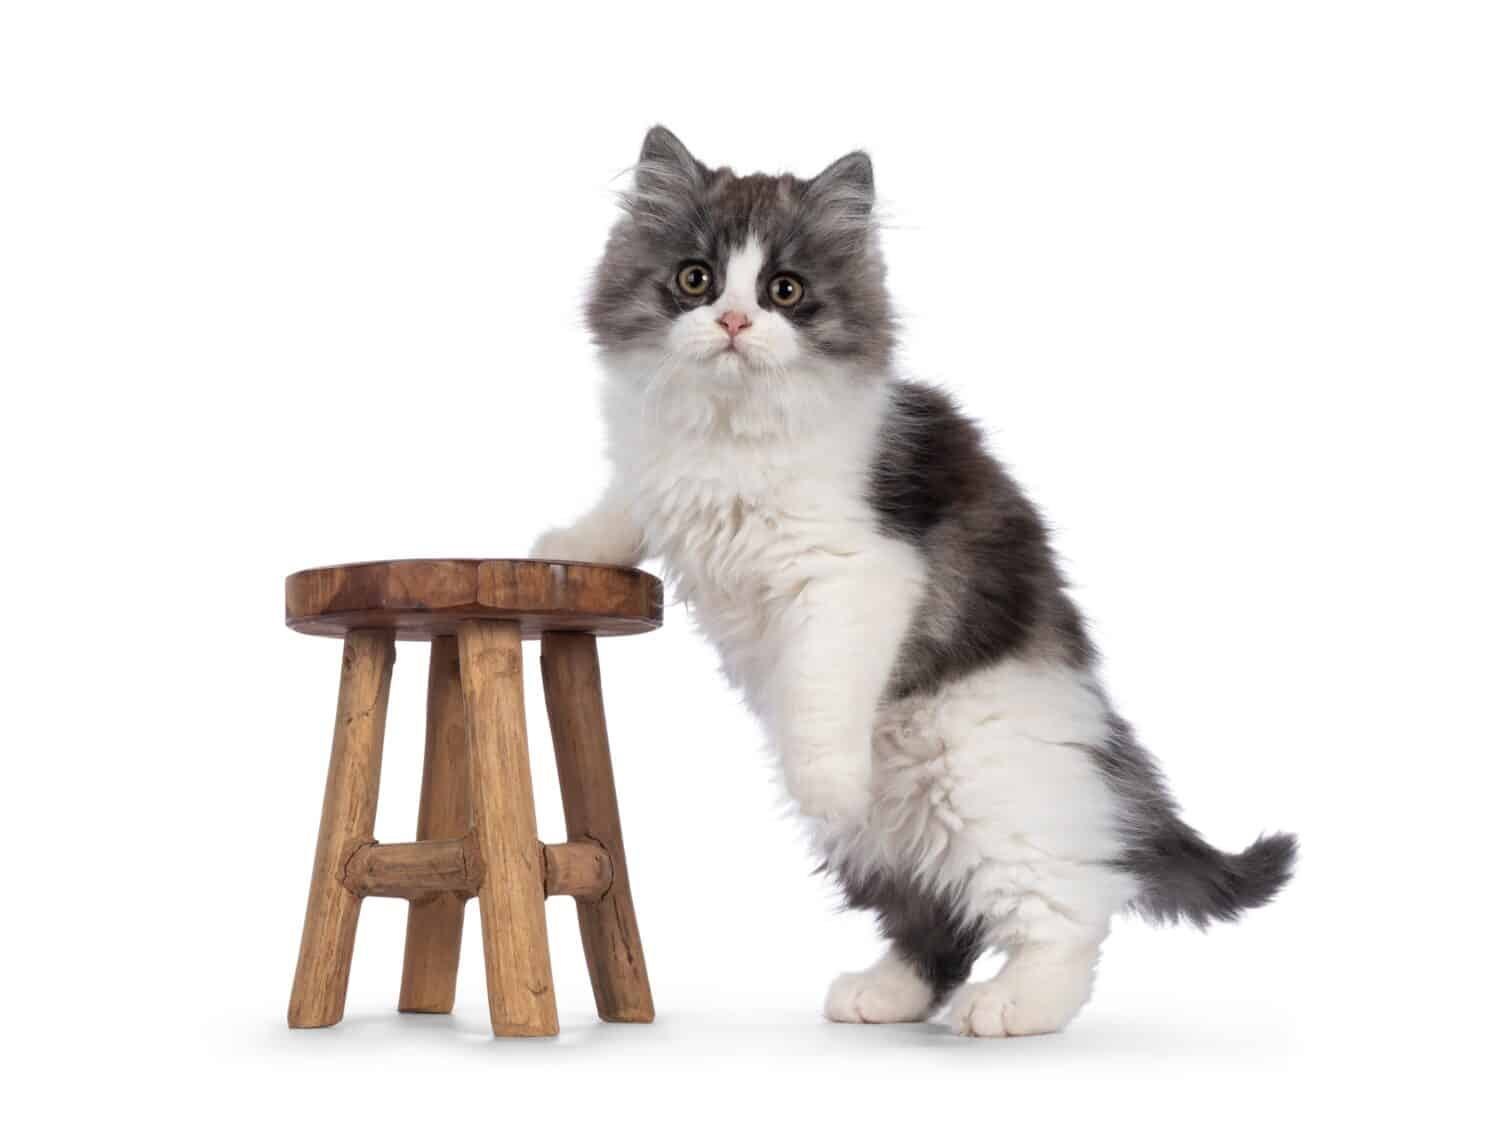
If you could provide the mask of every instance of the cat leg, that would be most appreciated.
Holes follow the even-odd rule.
[[[829,989],[825,1002],[825,1015],[830,1021],[852,1023],[920,1022],[926,1019],[935,1005],[936,995],[932,985],[893,945],[880,960],[864,971],[844,974],[835,979]]]
[[[1046,1034],[1061,1030],[1078,1013],[1090,995],[1103,936],[1092,939],[1012,945],[1003,969],[991,980],[970,984],[958,991],[948,1016],[951,1027],[959,1034],[982,1037],[996,1037]]]
[[[589,512],[569,526],[552,529],[540,535],[531,549],[531,556],[537,558],[628,566],[638,565],[644,554],[643,533],[630,514],[627,505],[616,488],[610,488]]]
[[[861,819],[870,801],[873,772],[872,738],[876,709],[921,590],[921,562],[910,552],[869,550],[856,561],[845,560],[832,571],[802,580],[775,624],[772,640],[778,653],[767,687],[766,711],[774,745],[779,754],[788,791],[804,815],[839,824]]]

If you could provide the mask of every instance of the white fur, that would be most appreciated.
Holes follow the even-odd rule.
[[[1098,943],[1085,942],[1075,945],[1024,945],[1012,949],[1000,974],[988,981],[968,984],[957,993],[950,1010],[949,1023],[957,1033],[981,1037],[1021,1036],[1051,1033],[1062,1029],[1077,1013],[1089,997],[1098,957]]]
[[[615,480],[599,505],[573,527],[542,536],[538,555],[625,564],[656,556],[720,654],[724,671],[762,721],[780,761],[788,792],[806,817],[821,853],[857,870],[914,872],[930,889],[957,894],[967,918],[981,921],[986,941],[1013,953],[999,978],[964,991],[954,1007],[954,1026],[966,1034],[1017,1034],[1059,1029],[1085,1001],[1109,919],[1135,892],[1131,879],[1107,863],[1118,855],[1114,801],[1083,748],[1106,737],[1106,711],[1099,691],[1086,675],[1043,659],[1011,659],[926,695],[882,704],[881,693],[927,582],[925,559],[913,546],[881,533],[864,495],[887,392],[885,380],[804,355],[790,321],[755,300],[763,250],[753,242],[731,257],[721,298],[676,319],[663,346],[610,357],[605,405]],[[830,1018],[865,1021],[920,1017],[916,977],[890,957],[866,972],[837,981],[827,1000]],[[752,320],[731,349],[718,317],[733,309]]]
[[[926,696],[915,696],[882,706],[874,733],[876,796],[868,817],[858,823],[818,831],[822,850],[851,869],[913,871],[934,890],[961,894],[971,918],[984,921],[989,943],[1006,946],[1040,941],[1067,944],[1103,938],[1110,918],[1134,893],[1133,880],[1107,863],[1119,855],[1114,798],[1083,747],[1101,742],[1107,733],[1105,703],[1086,675],[1053,663],[1012,659],[967,676]]]
[[[895,951],[888,951],[880,960],[863,972],[844,974],[835,979],[825,1001],[825,1014],[831,1021],[859,1023],[911,1022],[924,1020],[930,1012],[934,1001],[933,989]]]

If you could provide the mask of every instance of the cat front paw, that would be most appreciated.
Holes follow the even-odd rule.
[[[531,548],[530,557],[559,561],[590,562],[608,562],[600,545],[572,526],[549,529],[538,537]]]

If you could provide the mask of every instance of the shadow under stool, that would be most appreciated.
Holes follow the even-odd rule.
[[[376,562],[301,571],[286,579],[286,624],[297,632],[343,638],[343,658],[333,742],[306,916],[288,1014],[291,1027],[323,1027],[342,1019],[360,902],[369,895],[410,901],[399,1010],[448,1013],[453,1008],[465,903],[478,897],[491,1023],[496,1036],[556,1035],[558,1024],[543,906],[546,895],[573,896],[599,1016],[607,1021],[651,1022],[654,1011],[629,884],[605,723],[595,637],[631,635],[661,626],[661,582],[636,569],[534,560],[423,560]],[[373,837],[387,704],[397,639],[430,642],[426,743],[415,843],[380,844]],[[544,688],[569,841],[553,845],[538,842],[523,700],[522,640],[540,638]]]

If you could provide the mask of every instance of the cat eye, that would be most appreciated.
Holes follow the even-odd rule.
[[[792,275],[786,274],[780,274],[771,279],[768,289],[768,293],[773,303],[781,307],[788,308],[796,305],[803,298],[804,288],[802,282]]]
[[[712,274],[708,267],[700,262],[689,262],[681,267],[677,276],[677,284],[684,294],[695,297],[704,295],[708,290],[712,281]]]

